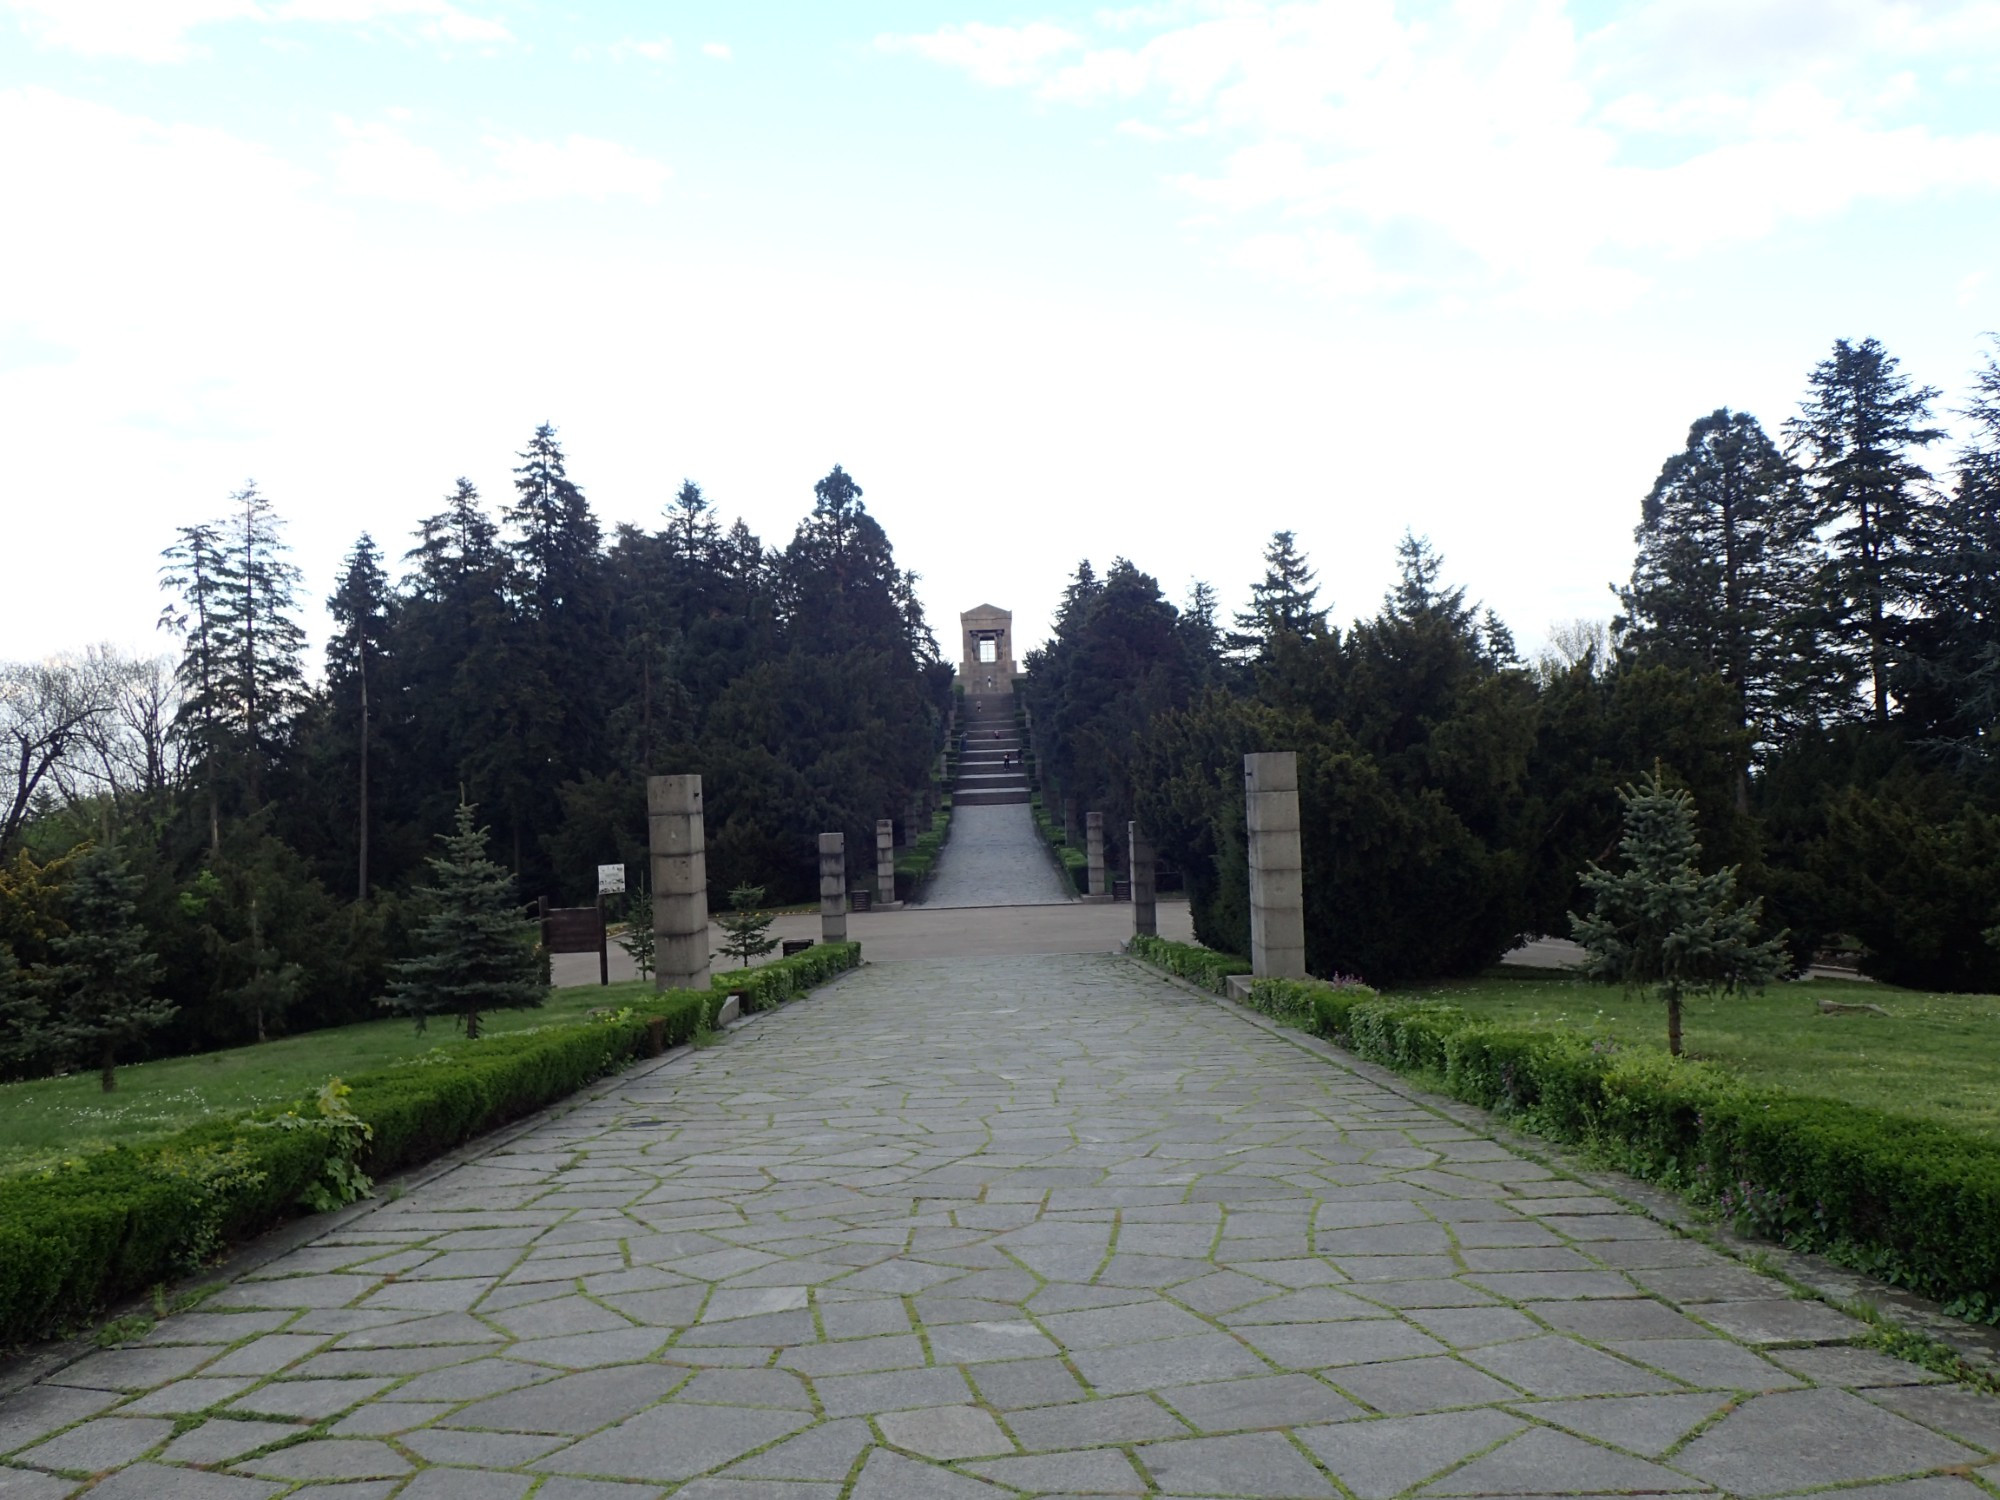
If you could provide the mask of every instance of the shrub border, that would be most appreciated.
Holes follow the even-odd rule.
[[[1734,1222],[1702,1217],[1682,1190],[1632,1173],[1626,1161],[1610,1171],[1543,1133],[1525,1133],[1539,1122],[1521,1115],[1487,1108],[1437,1090],[1437,1076],[1420,1074],[1421,1083],[1309,1030],[1281,1023],[1226,997],[1212,994],[1128,950],[1128,957],[1170,984],[1223,1006],[1245,1022],[1376,1084],[1443,1118],[1476,1130],[1523,1156],[1616,1200],[1630,1209],[1852,1314],[1899,1331],[1892,1336],[1942,1345],[1982,1382],[2000,1371],[2000,1328],[1964,1318],[1922,1292],[1891,1283],[1863,1269],[1744,1230]],[[1350,1003],[1376,999],[1386,1007],[1410,1002],[1383,1001],[1369,990]]]
[[[0,1176],[0,1350],[82,1325],[103,1310],[156,1285],[204,1272],[202,1248],[210,1235],[236,1247],[297,1215],[300,1199],[346,1142],[335,1132],[314,1127],[315,1109],[305,1100],[289,1109],[220,1117],[132,1146],[117,1146],[55,1169]],[[662,991],[651,1005],[580,1023],[562,1023],[460,1043],[348,1079],[347,1105],[374,1131],[359,1163],[376,1176],[433,1163],[501,1127],[541,1114],[639,1058],[669,1062],[709,1026],[729,993],[742,993],[746,1010],[772,1009],[859,965],[859,943],[826,944],[758,969],[717,975],[710,991]],[[317,1238],[346,1219],[312,1214],[299,1223],[303,1239]],[[80,1346],[51,1366],[33,1359],[37,1379],[88,1351]],[[227,1261],[233,1275],[250,1268],[239,1254]],[[289,1116],[295,1128],[272,1127]],[[367,1212],[363,1204],[336,1213]]]

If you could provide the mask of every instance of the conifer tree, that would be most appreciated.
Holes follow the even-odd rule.
[[[1929,423],[1936,387],[1914,387],[1880,343],[1870,337],[1857,345],[1842,339],[1810,375],[1811,394],[1786,427],[1791,453],[1801,460],[1817,509],[1816,522],[1828,529],[1832,559],[1828,581],[1838,604],[1855,620],[1876,722],[1887,722],[1901,608],[1915,595],[1910,558],[1922,546],[1931,508],[1930,474],[1912,455],[1945,435]]]
[[[388,587],[379,549],[364,531],[347,557],[340,584],[327,604],[336,629],[327,644],[327,689],[334,712],[342,722],[336,730],[336,739],[353,745],[356,796],[356,900],[366,900],[370,890],[371,768],[375,721],[382,698],[382,670],[387,649],[389,602]]]
[[[737,967],[747,967],[752,960],[770,952],[778,946],[778,940],[767,935],[773,919],[771,913],[760,909],[765,896],[765,887],[744,884],[736,887],[730,893],[731,911],[717,915],[717,922],[725,934],[720,954],[736,961]]]
[[[219,764],[226,749],[220,593],[225,565],[221,532],[215,524],[206,523],[176,529],[176,542],[164,551],[160,585],[178,598],[163,609],[158,626],[183,637],[182,656],[174,671],[180,702],[171,728],[199,782],[207,819],[211,857],[219,852],[221,839]]]
[[[428,893],[430,908],[414,934],[412,955],[396,964],[387,1003],[415,1017],[420,1030],[428,1014],[458,1014],[467,1039],[478,1038],[482,1014],[488,1010],[539,1007],[547,997],[528,929],[516,904],[513,878],[487,855],[487,831],[476,824],[474,807],[460,803],[453,833],[442,836],[443,851],[428,860],[433,873]]]
[[[19,1065],[34,1060],[48,1049],[49,1041],[46,1028],[47,1011],[22,970],[10,944],[0,940],[0,1065]]]
[[[634,889],[628,897],[625,927],[616,940],[633,961],[638,977],[643,980],[651,977],[656,961],[656,938],[651,898],[643,889]]]
[[[1720,674],[1738,700],[1740,725],[1755,744],[1772,747],[1799,731],[1842,716],[1854,684],[1839,656],[1823,651],[1813,596],[1817,551],[1813,505],[1795,469],[1753,416],[1724,408],[1692,423],[1684,449],[1667,460],[1643,504],[1632,581],[1618,592],[1624,613],[1615,624],[1624,647],[1654,661]],[[1747,763],[1739,777],[1739,807],[1747,807]]]
[[[1230,635],[1231,649],[1249,661],[1268,657],[1272,642],[1280,633],[1310,638],[1325,632],[1325,611],[1316,607],[1316,574],[1297,545],[1293,531],[1275,531],[1263,555],[1266,568],[1263,580],[1251,588],[1251,607],[1235,616],[1237,631]]]
[[[176,1015],[177,1006],[152,994],[162,970],[156,955],[146,948],[147,935],[139,920],[136,903],[141,884],[112,845],[95,846],[77,862],[64,893],[67,931],[49,941],[55,961],[33,975],[48,1004],[47,1031],[52,1050],[96,1065],[103,1092],[113,1092],[119,1053]]]
[[[1954,750],[1961,761],[1970,762],[2000,754],[2000,601],[2000,358],[1990,356],[1975,376],[1972,400],[1962,411],[1972,428],[1960,455],[1954,484],[1935,508],[1920,567],[1919,590],[1924,617],[1911,627],[1911,654],[1899,683],[1899,695],[1924,738]]]
[[[1589,916],[1570,915],[1574,937],[1589,953],[1583,972],[1602,981],[1652,989],[1666,1003],[1669,1053],[1682,1054],[1682,1003],[1687,996],[1758,989],[1782,973],[1788,961],[1783,934],[1761,941],[1757,935],[1761,901],[1738,901],[1736,866],[1702,874],[1692,795],[1666,786],[1657,766],[1640,784],[1622,789],[1623,831],[1619,849],[1627,868],[1613,873],[1593,863],[1581,875],[1582,888],[1594,898]]]

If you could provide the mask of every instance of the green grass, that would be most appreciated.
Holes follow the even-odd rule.
[[[330,1076],[348,1077],[423,1053],[461,1035],[453,1020],[434,1016],[426,1033],[418,1034],[408,1018],[387,1019],[278,1039],[262,1044],[119,1067],[115,1093],[102,1094],[95,1072],[0,1085],[0,1172],[18,1170],[177,1130],[203,1119],[288,1103],[317,1088]],[[490,1012],[483,1019],[483,1029],[494,1034],[580,1019],[599,1006],[642,1006],[653,991],[649,982],[630,981],[603,987],[591,985],[554,989],[545,1005],[537,1009]]]
[[[1822,980],[1774,985],[1761,995],[1693,1000],[1684,1007],[1684,1046],[1688,1053],[1727,1068],[1749,1082],[1776,1086],[1802,1095],[1836,1098],[1953,1127],[1991,1141],[2000,1137],[2000,996],[1932,994],[1875,984]],[[1432,998],[1507,1024],[1567,1030],[1665,1052],[1665,1007],[1647,996],[1533,970],[1503,969],[1481,978],[1398,992],[1395,998]],[[1890,1015],[1820,1013],[1820,998],[1879,1005]]]

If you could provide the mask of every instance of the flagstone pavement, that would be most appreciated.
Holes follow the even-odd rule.
[[[1846,1496],[1979,1500],[2000,1477],[2000,1405],[1852,1344],[1862,1327],[1396,1093],[1109,955],[882,963],[558,1116],[259,1270],[130,1344],[97,1352],[0,1405],[0,1498],[251,1500],[284,1495],[402,1500],[998,1500],[1005,1496],[1439,1497],[1607,1493],[1786,1495],[1835,1486]]]

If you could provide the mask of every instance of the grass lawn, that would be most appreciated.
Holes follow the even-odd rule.
[[[1690,1001],[1684,1008],[1684,1046],[1689,1054],[1725,1067],[1749,1081],[1921,1117],[2000,1141],[2000,996],[1931,994],[1878,984],[1820,980],[1774,985],[1761,995]],[[1511,1024],[1571,1030],[1665,1051],[1665,1008],[1647,996],[1534,970],[1504,969],[1481,978],[1398,992],[1395,998],[1433,998]],[[1890,1014],[1822,1014],[1816,1007],[1820,998],[1877,1004]]]
[[[273,1040],[263,1044],[119,1067],[115,1093],[102,1094],[95,1072],[0,1085],[0,1173],[180,1129],[205,1117],[288,1103],[318,1088],[330,1076],[352,1077],[460,1040],[458,1026],[448,1018],[434,1017],[422,1035],[408,1018],[386,1019]],[[651,983],[632,982],[553,989],[546,1005],[536,1009],[486,1013],[483,1029],[497,1033],[581,1019],[588,1010],[601,1006],[643,1005]]]

